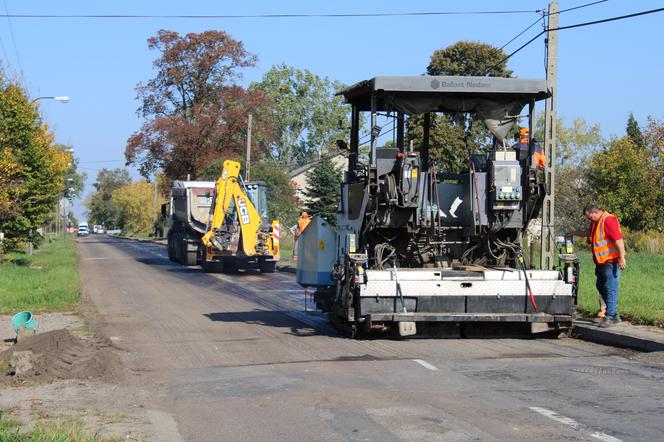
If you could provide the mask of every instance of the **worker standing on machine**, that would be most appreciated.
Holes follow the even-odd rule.
[[[532,167],[539,169],[544,169],[546,159],[542,148],[537,138],[533,138],[532,149],[529,142],[529,128],[521,128],[518,133],[519,138],[519,142],[516,147],[520,151],[524,151],[529,152]]]
[[[294,232],[294,236],[295,240],[294,242],[293,261],[297,261],[298,241],[304,231],[311,221],[311,219],[306,211],[302,211],[300,219],[299,217],[296,228]]]

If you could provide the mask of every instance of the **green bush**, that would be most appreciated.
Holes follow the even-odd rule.
[[[664,254],[664,233],[655,230],[641,231],[629,231],[626,227],[623,231],[624,240],[628,251],[641,252],[651,254]]]

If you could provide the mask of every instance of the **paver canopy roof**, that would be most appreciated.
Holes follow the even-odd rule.
[[[339,92],[348,102],[362,111],[371,111],[372,95],[375,99],[375,111],[399,111],[409,114],[418,114],[430,112],[464,112],[477,113],[494,135],[502,141],[515,122],[514,116],[519,115],[526,104],[532,100],[541,100],[550,96],[545,80],[490,77],[451,76],[397,76],[393,77],[377,77],[357,83]]]

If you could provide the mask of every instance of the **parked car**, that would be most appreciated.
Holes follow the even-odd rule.
[[[102,225],[94,225],[93,228],[92,233],[96,234],[100,234],[103,233],[104,230]]]
[[[90,233],[89,228],[87,223],[79,223],[77,231],[77,236],[88,236]]]

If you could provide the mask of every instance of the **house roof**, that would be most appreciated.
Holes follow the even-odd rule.
[[[290,177],[293,178],[299,175],[308,171],[313,168],[321,162],[321,160],[316,160],[311,162],[290,171],[289,174]],[[333,158],[342,157],[346,157],[346,154],[342,153],[337,154],[331,157]]]

